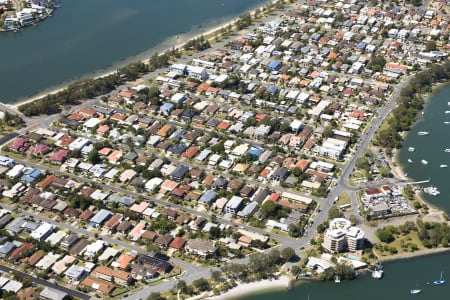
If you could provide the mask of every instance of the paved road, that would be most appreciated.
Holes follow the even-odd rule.
[[[13,272],[17,272],[21,276],[29,279],[34,283],[40,285],[49,287],[66,293],[72,296],[83,300],[87,300],[91,298],[89,295],[82,293],[78,291],[67,288],[63,286],[57,285],[48,281],[28,274],[6,266],[2,265],[0,265],[0,271],[7,273]]]

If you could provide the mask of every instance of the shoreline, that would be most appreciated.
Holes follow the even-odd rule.
[[[384,262],[391,262],[405,260],[419,258],[419,257],[433,255],[448,252],[450,251],[450,248],[445,248],[441,247],[439,248],[434,248],[423,250],[419,250],[414,252],[404,253],[393,255],[391,255],[387,257],[381,257],[383,256],[378,257],[379,261]]]
[[[136,62],[148,63],[149,59],[153,54],[158,53],[161,55],[173,49],[180,49],[189,41],[203,36],[212,35],[208,40],[214,40],[220,33],[221,29],[233,24],[239,19],[239,16],[233,18],[220,24],[211,26],[204,32],[197,32],[182,34],[179,42],[176,46],[163,45],[177,36],[171,36],[161,42],[163,48],[161,49],[156,46],[146,50],[139,54],[124,60],[125,64]],[[67,88],[72,83],[75,81],[84,79],[90,77],[88,73],[75,79],[66,82],[30,97],[25,99],[17,99],[17,101],[12,103],[2,103],[9,106],[18,111],[19,110],[19,106],[30,103],[51,94],[55,94]],[[123,61],[116,64],[112,67],[112,70],[108,68],[100,71],[98,75],[91,76],[94,79],[100,78],[116,73],[118,68],[122,65]],[[276,4],[276,3],[285,0],[266,0],[263,5],[258,5],[249,10],[242,12],[240,15],[248,13],[253,16],[254,16],[257,11],[265,7],[269,3]],[[271,13],[260,18],[257,22],[266,21],[276,17],[278,13],[282,13],[282,10],[275,10],[275,15],[271,15]],[[294,6],[296,4],[287,3],[286,7]],[[143,56],[148,57],[139,59],[138,56]],[[224,39],[228,39],[231,37],[227,37]]]
[[[259,292],[263,292],[269,290],[281,288],[288,288],[288,285],[291,279],[287,275],[283,275],[275,279],[266,279],[261,281],[257,281],[248,283],[240,283],[235,287],[219,295],[203,298],[208,300],[231,299],[235,299],[243,296],[251,294],[255,294]]]

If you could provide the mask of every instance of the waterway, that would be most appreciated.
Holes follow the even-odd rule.
[[[409,260],[395,261],[384,264],[385,276],[380,280],[372,279],[370,273],[354,281],[343,281],[339,284],[332,282],[303,282],[295,286],[294,290],[289,292],[287,289],[267,291],[241,297],[235,299],[246,300],[270,300],[274,299],[293,300],[309,300],[345,299],[384,300],[415,299],[447,299],[450,292],[450,282],[443,285],[436,285],[432,282],[439,278],[442,270],[444,279],[450,278],[450,253],[429,256],[425,256]],[[422,293],[414,295],[410,294],[410,289],[421,289]]]
[[[60,86],[83,76],[93,76],[113,70],[127,62],[147,58],[152,53],[176,46],[182,38],[206,31],[211,28],[233,19],[243,13],[269,1],[267,0],[166,0],[162,1],[136,0],[121,1],[117,0],[64,0],[61,6],[53,15],[37,25],[25,28],[20,32],[10,32],[0,34],[0,101],[7,103],[13,103]]]
[[[450,187],[448,179],[450,175],[450,153],[443,152],[445,149],[450,148],[450,125],[443,122],[450,122],[450,85],[446,85],[438,89],[430,98],[426,103],[422,114],[420,114],[416,123],[411,129],[409,133],[406,137],[398,157],[399,162],[411,180],[420,181],[430,179],[430,183],[425,183],[420,186],[424,187],[432,185],[437,187],[440,192],[438,196],[431,196],[422,192],[424,199],[433,205],[438,207],[450,214]],[[418,134],[419,130],[429,132],[429,134],[420,136]],[[409,147],[414,147],[416,151],[412,152],[407,151]],[[442,164],[449,166],[448,168],[440,168]],[[423,164],[421,160],[426,160],[428,164]],[[409,158],[413,163],[408,163]]]

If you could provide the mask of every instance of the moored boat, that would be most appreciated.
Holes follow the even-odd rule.
[[[449,153],[450,153],[450,148],[448,148],[443,151]]]
[[[441,168],[446,168],[449,166],[445,164],[441,164],[440,167]]]
[[[441,274],[439,279],[436,279],[433,283],[437,285],[441,285],[445,283],[445,280],[443,278],[443,273],[441,270]]]
[[[428,161],[426,160],[421,160],[421,163],[425,165],[429,164],[428,163]]]
[[[417,294],[421,293],[421,290],[419,289],[414,289],[410,290],[410,293],[413,294]]]
[[[429,134],[429,132],[425,131],[419,131],[418,134],[420,136],[424,136]]]
[[[410,152],[414,152],[415,150],[415,148],[413,147],[409,147],[408,150]]]
[[[433,186],[429,186],[429,187],[424,188],[424,192],[432,196],[436,196],[440,194],[440,192],[437,188]]]
[[[408,159],[408,163],[411,163],[414,162],[410,159]]]

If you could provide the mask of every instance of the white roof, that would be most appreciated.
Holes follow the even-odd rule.
[[[86,121],[83,125],[84,127],[88,128],[92,128],[99,124],[101,121],[97,118],[90,118],[90,119]]]
[[[312,202],[312,199],[307,197],[292,193],[288,192],[283,192],[281,195],[281,197],[291,199],[297,201],[302,202],[308,205]]]
[[[52,233],[45,241],[50,243],[50,245],[54,246],[60,242],[67,234],[64,231],[60,230],[60,231]]]
[[[108,260],[112,257],[115,257],[119,252],[120,251],[111,247],[108,247],[98,258],[99,261],[104,261]]]

